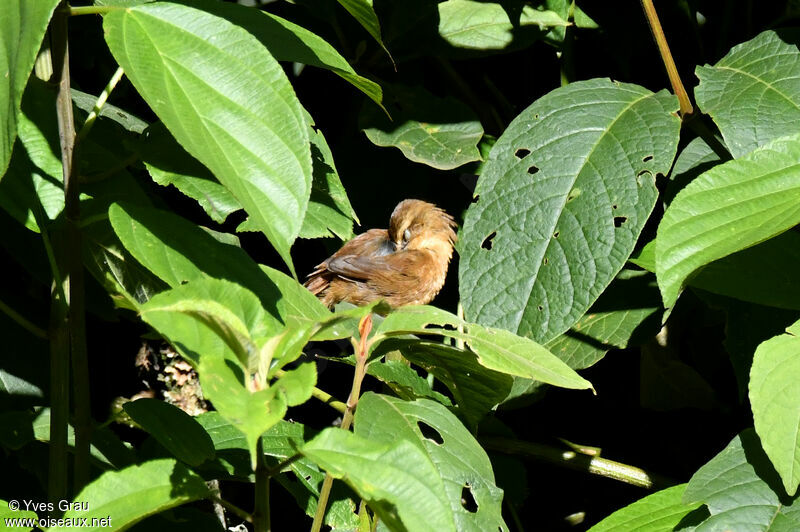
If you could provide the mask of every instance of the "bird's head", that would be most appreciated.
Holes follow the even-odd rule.
[[[391,216],[389,231],[389,237],[398,251],[404,249],[426,249],[436,252],[449,260],[452,255],[452,249],[456,239],[455,228],[457,224],[451,216],[441,209],[430,203],[413,199],[401,201],[394,210]]]

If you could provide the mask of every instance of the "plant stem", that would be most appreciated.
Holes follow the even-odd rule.
[[[88,134],[91,130],[98,116],[106,102],[108,97],[122,77],[124,73],[123,67],[119,66],[98,98],[93,108],[77,135],[75,142],[76,145],[80,143]]]
[[[560,81],[562,87],[567,85],[575,79],[574,56],[574,25],[569,25],[564,28],[564,37],[561,48],[560,61]],[[575,2],[573,0],[570,4],[567,18],[568,22],[573,23]]]
[[[0,310],[19,325],[36,336],[43,339],[48,339],[49,337],[47,331],[33,323],[2,301],[0,301]]]
[[[214,513],[221,525],[223,530],[227,530],[227,525],[224,506],[219,501],[221,498],[221,492],[218,479],[214,479],[207,482],[206,483],[212,495],[211,500],[214,511]]]
[[[86,349],[83,269],[81,247],[79,192],[74,163],[75,133],[70,84],[68,33],[68,13],[61,8],[53,17],[52,49],[55,61],[54,72],[58,80],[58,92],[56,102],[65,197],[66,244],[64,248],[66,255],[67,279],[69,284],[68,299],[68,321],[73,378],[75,450],[73,486],[76,493],[89,481],[89,446],[91,431],[88,360]],[[63,0],[62,7],[67,5]]]
[[[253,514],[253,523],[255,532],[267,532],[271,531],[270,520],[269,489],[270,476],[269,478],[269,471],[264,462],[263,441],[259,437],[257,445],[257,451],[255,477],[255,506]]]
[[[312,390],[312,396],[338,411],[342,414],[346,414],[347,406],[345,403],[337,400],[331,395],[321,389],[314,387]],[[278,378],[282,377],[286,372],[280,369],[274,370],[274,376]]]
[[[123,7],[117,6],[65,6],[65,11],[71,16],[98,14],[102,15],[111,12],[111,11],[123,9]]]
[[[648,489],[659,489],[678,484],[673,480],[650,473],[643,469],[633,466],[594,456],[590,456],[546,445],[499,437],[489,437],[479,440],[483,447],[505,453],[525,456],[570,469],[605,477],[636,486]]]
[[[55,256],[52,252],[52,248],[48,246],[48,258],[51,263],[54,279],[51,291],[51,301],[49,331],[50,341],[50,402],[51,414],[49,432],[50,439],[48,475],[48,496],[50,501],[54,502],[67,498],[68,493],[67,482],[67,433],[69,414],[69,324],[67,319],[68,309],[65,293],[68,289],[68,284],[61,278]],[[52,46],[57,49],[50,53],[39,57],[45,62],[54,58],[58,65],[51,64],[49,68],[51,72],[57,67],[60,75],[64,59],[63,44],[66,39],[66,17],[56,12],[50,24],[49,35]],[[40,66],[39,71],[44,74],[48,69]],[[36,220],[40,227],[44,220]],[[53,511],[50,517],[56,517]],[[45,244],[50,242],[45,238]]]
[[[347,403],[347,408],[341,424],[341,429],[349,430],[360,393],[361,385],[366,372],[366,363],[368,355],[367,337],[372,328],[372,321],[371,314],[367,314],[359,324],[360,337],[356,354],[356,364],[351,391]],[[314,518],[310,532],[319,532],[324,522],[324,516],[333,481],[331,474],[326,474],[320,493]]]
[[[272,467],[267,470],[267,476],[271,478],[272,477],[280,473],[283,469],[287,467],[302,457],[302,455],[298,453],[293,455],[289,457]]]
[[[640,0],[652,33],[658,47],[663,62],[666,68],[668,76],[674,92],[679,101],[681,117],[685,118],[692,114],[694,110],[688,95],[681,80],[671,53],[664,33],[658,17],[652,0]]]
[[[212,493],[210,500],[216,503],[220,504],[243,520],[249,523],[253,523],[253,517],[245,511],[241,509],[229,502],[213,494]]]

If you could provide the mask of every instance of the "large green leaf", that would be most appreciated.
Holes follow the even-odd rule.
[[[3,16],[0,20],[0,109],[2,109],[0,129],[0,178],[4,174],[8,166],[17,132],[17,122],[23,93],[46,31],[49,20],[60,0],[43,0],[32,2],[25,0],[7,0],[3,7]]]
[[[625,263],[656,202],[655,175],[669,171],[677,146],[679,121],[673,114],[677,101],[665,92],[654,94],[641,87],[599,79],[576,83],[554,90],[531,105],[512,122],[493,148],[475,190],[476,201],[467,209],[460,245],[460,291],[467,318],[488,326],[501,327],[544,343],[569,329],[589,308]]]
[[[687,484],[681,484],[657,492],[647,496],[613,513],[591,528],[588,532],[609,532],[623,530],[627,532],[657,532],[674,530],[677,524],[689,513],[700,506],[699,502],[684,505],[682,498]]]
[[[660,327],[660,297],[654,276],[647,272],[623,269],[587,312],[567,331],[544,345],[548,350],[574,370],[587,368],[599,362],[611,349],[623,349],[655,335]],[[544,383],[516,377],[506,401],[515,400],[522,396],[529,396],[541,388]],[[516,402],[520,407],[526,400]]]
[[[110,49],[136,88],[184,148],[211,170],[245,208],[253,224],[264,233],[293,271],[289,248],[299,233],[311,189],[311,160],[309,142],[301,107],[280,65],[250,33],[218,17],[186,6],[164,3],[154,3],[111,12],[104,17],[105,36]]]
[[[65,530],[75,530],[70,524],[86,518],[91,526],[83,529],[101,531],[111,527],[115,530],[123,530],[146,517],[173,507],[208,496],[209,492],[203,479],[175,460],[169,459],[160,459],[129,467],[120,471],[106,472],[87,486],[75,497],[76,509],[67,510],[62,517],[69,519],[63,527],[51,527],[50,531]],[[88,506],[87,510],[79,510],[84,505]]]
[[[192,466],[196,466],[207,460],[214,458],[214,449],[212,441],[201,425],[185,412],[177,407],[158,399],[141,398],[124,404],[123,408],[131,418],[177,458]]]
[[[659,226],[656,242],[656,272],[664,303],[667,308],[672,307],[685,283],[698,269],[711,262],[764,241],[785,231],[800,222],[800,134],[778,139],[755,150],[742,158],[716,166],[691,182],[675,198],[666,211]]]
[[[484,367],[502,373],[538,380],[562,387],[577,389],[592,388],[591,383],[581,377],[545,348],[530,339],[516,335],[506,330],[490,328],[461,320],[456,316],[431,306],[407,306],[394,311],[377,327],[375,340],[385,337],[412,334],[434,334],[463,341],[477,355],[478,361]],[[464,331],[455,329],[460,326]],[[373,345],[377,345],[379,341],[374,341]]]
[[[749,395],[753,413],[755,429],[759,436],[764,450],[781,476],[785,489],[789,495],[794,495],[800,482],[800,320],[786,329],[786,334],[780,335],[760,344],[755,353],[750,374]]]
[[[242,208],[240,204],[227,188],[220,184],[207,168],[183,149],[162,123],[156,123],[149,126],[143,133],[137,147],[137,151],[154,181],[161,186],[173,185],[184,194],[196,200],[208,215],[216,222],[223,223],[229,214]]]
[[[276,60],[300,63],[330,70],[353,85],[381,106],[382,90],[378,84],[357,74],[350,64],[339,54],[337,50],[322,38],[301,26],[268,12],[240,5],[209,0],[180,0],[180,3],[198,8],[223,18],[245,29],[261,42]]]
[[[686,487],[683,498],[684,503],[691,504],[702,502],[706,504],[711,516],[696,527],[694,532],[705,532],[729,530],[739,532],[788,532],[800,529],[800,505],[796,497],[788,498],[782,488],[781,483],[759,443],[758,437],[752,429],[747,429],[734,438],[729,445],[694,474]]]
[[[220,242],[199,227],[179,216],[166,211],[118,203],[109,209],[110,221],[121,241],[132,255],[147,268],[172,287],[177,287],[186,281],[207,278],[225,279],[244,286],[257,295],[268,314],[267,318],[276,328],[289,315],[301,316],[313,319],[319,319],[330,314],[324,306],[306,289],[293,279],[274,269],[257,265],[241,248]]]
[[[502,491],[495,484],[491,464],[485,452],[461,422],[443,406],[430,400],[422,399],[411,402],[388,396],[367,392],[360,398],[355,418],[354,430],[356,434],[372,441],[388,444],[400,440],[411,442],[423,452],[427,461],[435,468],[444,486],[445,494],[458,531],[508,530],[501,516]],[[468,490],[477,507],[477,511],[471,511],[463,505],[462,499],[470,499],[462,494],[462,490]]]
[[[216,412],[207,412],[196,418],[212,438],[216,450],[217,460],[230,475],[241,480],[253,481],[253,473],[250,466],[245,435]],[[291,471],[297,480],[290,479],[285,475],[277,475],[273,478],[291,493],[300,507],[310,516],[314,516],[320,489],[326,473],[304,456],[289,463],[283,471]],[[264,455],[272,466],[295,455],[300,447],[317,433],[303,424],[282,420],[265,432],[261,438]],[[340,485],[334,484],[324,522],[335,529],[353,529],[357,526],[356,505],[351,496],[352,492],[344,493]]]
[[[800,52],[795,44],[782,33],[769,30],[749,41],[736,46],[714,66],[700,66],[695,70],[700,83],[695,90],[698,105],[705,112],[711,115],[718,126],[732,155],[737,158],[774,139],[793,133],[800,118]]]
[[[469,427],[474,429],[485,415],[508,396],[512,389],[513,379],[509,375],[488,369],[480,365],[475,355],[444,344],[425,341],[398,338],[386,340],[380,344],[379,352],[399,350],[407,360],[431,373],[448,388],[457,406],[455,411]],[[383,364],[371,363],[368,372]],[[424,380],[423,382],[430,392],[433,392]],[[441,402],[438,398],[431,397]]]
[[[389,106],[391,119],[372,106],[364,108],[359,119],[360,125],[370,141],[379,146],[390,146],[398,148],[410,160],[443,170],[453,169],[469,162],[481,159],[477,146],[483,135],[483,128],[478,118],[466,104],[452,98],[440,98],[420,89],[415,90],[395,88],[393,95],[397,103]]]
[[[416,444],[404,439],[395,439],[389,444],[365,438],[338,428],[327,428],[301,449],[302,453],[336,478],[342,479],[356,491],[370,506],[391,530],[435,530],[439,532],[457,531],[456,524],[444,483],[429,456]]]
[[[469,0],[448,0],[438,4],[439,16],[439,33],[443,39],[455,47],[481,50],[504,49],[515,39],[514,32],[529,27],[541,30],[557,26],[566,26],[570,24],[553,11],[539,10],[529,5],[520,6],[520,13],[516,16],[516,10],[508,9],[500,3]]]

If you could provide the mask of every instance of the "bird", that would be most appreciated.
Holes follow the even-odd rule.
[[[330,309],[341,302],[363,305],[381,298],[392,307],[427,304],[436,296],[443,286],[457,236],[455,230],[457,225],[453,217],[434,204],[415,199],[407,199],[400,202],[392,213],[388,229],[370,229],[347,242],[335,253],[316,267],[304,285]]]

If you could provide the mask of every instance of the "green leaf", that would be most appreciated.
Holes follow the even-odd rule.
[[[404,439],[397,439],[385,444],[336,428],[327,428],[302,448],[302,453],[336,478],[342,479],[355,490],[392,530],[434,530],[443,532],[456,530],[455,516],[453,515],[444,483],[430,459],[418,445]]]
[[[789,499],[783,491],[780,480],[762,449],[753,429],[747,429],[734,438],[727,447],[694,474],[686,487],[683,498],[684,504],[706,503],[711,516],[693,530],[697,532],[732,530],[739,532],[788,531],[800,529],[800,505],[796,497]]]
[[[629,532],[643,532],[648,531],[655,532],[674,530],[685,516],[700,506],[699,502],[688,504],[681,503],[687,484],[681,484],[657,492],[647,496],[613,513],[591,528],[588,532],[607,532],[621,530]]]
[[[528,5],[521,6],[521,12],[516,16],[511,16],[501,3],[483,2],[472,0],[448,0],[438,4],[439,16],[439,33],[444,40],[455,47],[480,50],[497,50],[505,48],[515,39],[514,31],[530,26],[541,31],[551,27],[570,25],[554,11],[540,10]]]
[[[68,510],[63,514],[64,519],[77,519],[86,518],[91,525],[93,518],[100,520],[108,519],[103,524],[95,525],[84,529],[101,531],[112,526],[116,530],[123,530],[146,517],[176,506],[207,497],[209,492],[203,479],[175,460],[169,459],[160,459],[129,467],[120,471],[106,472],[87,486],[75,497],[74,502],[88,505],[88,510]],[[72,525],[61,527],[51,527],[50,531],[73,530]]]
[[[475,429],[482,418],[491,410],[508,396],[512,388],[513,379],[509,375],[488,369],[480,365],[476,356],[472,353],[442,344],[432,342],[399,338],[393,338],[380,343],[379,352],[398,350],[411,362],[432,374],[448,388],[457,406],[455,411],[471,429]],[[384,365],[373,363],[368,368]],[[431,391],[427,383],[423,381],[424,385]],[[415,397],[405,397],[410,400]]]
[[[0,130],[0,177],[5,173],[12,155],[12,150],[17,132],[17,123],[23,93],[47,29],[48,23],[59,0],[44,0],[33,2],[22,0],[8,0],[3,7],[4,14],[0,22],[0,106],[2,110]]]
[[[239,284],[256,294],[267,313],[267,327],[277,332],[285,318],[290,315],[319,319],[330,314],[317,298],[295,280],[274,269],[257,265],[241,248],[220,242],[199,227],[181,217],[166,211],[124,204],[115,204],[108,210],[111,224],[124,245],[137,260],[172,287],[177,287],[187,281],[209,278],[225,279]]]
[[[302,404],[311,398],[312,390],[317,382],[317,371],[315,362],[300,364],[297,368],[287,371],[283,376],[275,381],[271,386],[276,386],[282,390],[286,398],[286,401],[289,406],[296,406]]]
[[[456,525],[458,531],[471,531],[506,530],[501,514],[502,491],[496,486],[489,457],[462,423],[443,406],[433,401],[422,399],[411,402],[383,395],[367,392],[360,398],[354,424],[356,434],[374,442],[390,444],[399,440],[411,442],[424,453],[425,459],[434,467],[444,486],[445,496]],[[467,489],[477,505],[477,511],[472,512],[463,506],[461,492]]]
[[[31,519],[31,521],[35,521],[38,516],[35,512],[23,509],[15,510],[11,510],[8,506],[8,502],[0,498],[0,520],[7,524],[9,519],[18,519],[22,520],[27,519]],[[28,527],[19,526],[12,528],[17,532],[21,532],[33,530],[32,526]],[[12,529],[9,525],[8,529]]]
[[[167,338],[184,357],[196,364],[204,357],[216,357],[239,361],[241,365],[251,371],[258,366],[258,353],[257,344],[277,332],[277,325],[271,321],[254,294],[241,286],[227,281],[208,278],[193,281],[156,295],[140,308],[142,318]]]
[[[128,415],[163,446],[177,458],[192,466],[197,466],[206,460],[213,459],[215,454],[212,440],[203,428],[194,418],[175,406],[160,400],[143,398],[125,403],[122,407]]]
[[[527,338],[518,336],[506,330],[484,327],[477,324],[464,322],[456,316],[431,306],[406,306],[391,312],[376,330],[376,335],[434,334],[463,341],[476,354],[481,365],[497,372],[539,380],[558,386],[576,389],[592,388],[591,383],[581,377],[545,348]],[[464,328],[464,332],[454,329],[459,326]]]
[[[206,412],[196,418],[212,438],[216,450],[217,462],[232,476],[239,479],[253,481],[253,473],[250,466],[245,435],[216,412]],[[314,515],[321,486],[324,480],[325,474],[318,466],[305,457],[301,457],[288,465],[284,471],[289,470],[296,477],[296,481],[288,479],[285,475],[277,475],[273,478],[291,493],[300,507],[310,516]],[[295,455],[305,442],[317,433],[303,424],[282,420],[265,432],[261,439],[264,455],[274,462],[273,466]],[[356,525],[356,505],[351,496],[352,492],[344,493],[341,484],[334,484],[324,522],[334,528],[353,529]]]
[[[244,383],[240,374],[241,370],[230,361],[217,356],[202,356],[199,362],[198,371],[204,396],[212,402],[217,411],[237,429],[245,435],[252,465],[255,463],[257,442],[259,437],[283,418],[287,409],[286,399],[281,389],[276,387],[251,392]]]
[[[800,482],[800,336],[800,320],[786,329],[786,334],[774,337],[762,343],[756,349],[750,374],[749,395],[753,413],[755,429],[759,436],[764,450],[781,476],[785,489],[789,495],[794,495]]]
[[[106,102],[101,109],[98,115],[99,118],[106,118],[118,124],[128,131],[139,134],[143,133],[148,126],[147,122],[118,107]],[[87,114],[93,110],[98,98],[97,96],[83,92],[74,88],[70,88],[73,104]]]
[[[198,8],[227,20],[245,29],[263,44],[274,58],[279,61],[294,62],[329,70],[353,85],[380,106],[382,98],[382,90],[378,84],[357,74],[350,64],[344,59],[334,47],[317,35],[301,26],[268,12],[241,5],[203,0],[181,0],[180,3]]]
[[[544,345],[548,350],[574,370],[584,369],[592,366],[604,358],[607,352],[613,349],[624,349],[656,334],[660,328],[659,309],[661,309],[659,292],[653,275],[647,272],[623,269],[588,311],[569,330]],[[533,393],[544,385],[540,382],[517,377],[509,394],[504,403]]]
[[[716,166],[693,181],[677,195],[666,211],[659,225],[656,242],[656,272],[665,307],[672,307],[687,280],[700,268],[716,260],[764,241],[785,231],[800,222],[800,134],[776,140],[739,159]]]
[[[695,72],[700,81],[695,91],[697,102],[703,112],[710,114],[719,128],[732,155],[738,158],[774,139],[793,133],[800,118],[800,51],[783,33],[770,30],[762,33],[753,39],[736,46],[714,66],[698,66]]]
[[[208,215],[216,222],[223,223],[229,214],[242,208],[237,199],[222,185],[218,182],[211,172],[196,159],[187,153],[161,122],[151,125],[145,130],[137,147],[137,151],[154,181],[161,186],[173,185],[184,194],[196,200]]]
[[[311,188],[311,161],[308,137],[299,103],[280,65],[250,33],[218,17],[189,7],[166,3],[154,3],[111,12],[104,17],[105,37],[111,51],[135,87],[185,149],[208,168],[245,208],[254,224],[265,234],[293,272],[289,249],[300,230]]]
[[[359,119],[360,127],[372,143],[385,147],[396,147],[410,160],[442,170],[449,170],[481,158],[477,145],[485,132],[477,116],[467,105],[450,97],[440,98],[420,89],[394,88],[393,102],[389,107],[391,119],[372,106],[364,107]]]
[[[367,373],[385,383],[402,399],[411,400],[422,398],[432,399],[446,406],[453,405],[448,397],[432,389],[428,382],[406,363],[396,360],[387,360],[383,362],[375,361],[367,365]],[[383,350],[392,340],[384,342],[382,346]]]
[[[373,0],[337,0],[339,4],[347,10],[358,22],[376,41],[391,59],[391,55],[382,40],[380,24],[373,8]]]
[[[554,90],[531,105],[514,120],[494,146],[475,190],[476,201],[467,210],[460,240],[459,285],[467,319],[546,342],[567,330],[584,314],[622,268],[654,206],[657,196],[655,175],[669,171],[677,146],[679,121],[673,114],[677,101],[665,92],[654,94],[641,87],[598,79],[576,83]]]
[[[350,240],[353,236],[353,220],[358,220],[345,191],[334,163],[332,153],[321,131],[315,128],[313,119],[306,111],[306,117],[309,129],[313,166],[313,180],[310,200],[300,233],[301,238],[317,238],[335,236],[343,240]]]

